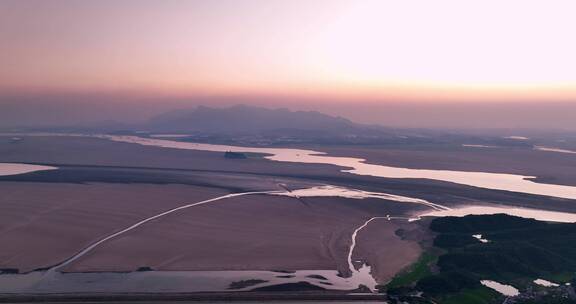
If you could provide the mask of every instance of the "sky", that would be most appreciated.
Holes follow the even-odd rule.
[[[225,100],[229,103],[250,100],[272,107],[306,107],[346,113],[361,104],[368,116],[356,114],[359,120],[378,122],[370,108],[385,109],[386,104],[413,110],[419,104],[432,109],[462,108],[462,114],[472,115],[476,106],[495,108],[498,104],[521,111],[526,103],[536,109],[562,104],[560,108],[547,109],[561,111],[576,103],[576,42],[574,38],[576,2],[572,0],[438,0],[434,1],[348,0],[109,0],[87,1],[63,0],[0,0],[0,107],[22,105],[34,95],[35,102],[69,101],[81,95],[77,103],[147,100],[147,104],[188,100],[195,102]],[[422,125],[427,126],[426,117],[421,117]]]

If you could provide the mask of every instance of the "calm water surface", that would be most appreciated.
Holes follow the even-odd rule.
[[[540,183],[532,181],[535,176],[527,176],[512,174],[424,169],[413,169],[366,163],[364,159],[358,158],[329,156],[322,152],[299,149],[246,147],[192,143],[161,139],[156,139],[131,136],[101,135],[97,137],[116,141],[151,146],[170,148],[219,152],[231,151],[236,152],[268,154],[265,158],[273,161],[318,164],[329,164],[346,168],[341,171],[354,174],[388,178],[430,179],[455,183],[488,189],[509,191],[570,199],[576,199],[576,187],[572,186]]]
[[[26,164],[16,163],[0,163],[0,176],[16,175],[34,172],[38,171],[53,170],[59,169],[57,167],[37,165]]]
[[[509,285],[501,284],[501,283],[489,280],[483,280],[482,279],[481,284],[498,292],[506,296],[516,296],[520,294],[518,290],[514,287]]]

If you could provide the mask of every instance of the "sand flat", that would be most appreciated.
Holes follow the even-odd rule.
[[[399,271],[407,267],[417,260],[422,252],[422,249],[417,242],[404,240],[393,232],[401,228],[410,229],[415,229],[416,224],[411,224],[396,220],[388,220],[384,218],[374,220],[361,231],[357,237],[357,246],[353,256],[353,261],[363,261],[359,264],[365,263],[371,266],[372,270],[372,276],[379,282],[387,282],[393,278]]]
[[[353,217],[338,219],[325,215],[325,211],[312,210],[296,199],[284,197],[258,195],[223,200],[214,204],[195,207],[163,218],[152,224],[144,226],[102,246],[68,267],[65,271],[91,271],[120,270],[128,271],[147,266],[160,270],[261,270],[336,269],[336,263],[332,251],[337,250],[341,256],[345,254],[346,247],[334,248],[334,240],[346,242],[346,238],[338,239],[339,235],[344,235],[360,221]]]
[[[175,185],[83,184],[23,183],[1,182],[0,190],[0,243],[4,244],[0,253],[0,268],[17,268],[22,272],[57,264],[105,234],[109,234],[142,218],[182,204],[226,194],[226,191],[212,188]]]
[[[115,142],[105,139],[86,137],[45,136],[26,136],[20,144],[11,144],[7,141],[8,137],[0,137],[0,148],[3,153],[3,162],[42,163],[47,164],[110,166],[185,169],[213,171],[231,171],[252,173],[277,174],[292,174],[296,172],[300,175],[313,174],[340,174],[337,166],[329,165],[316,165],[273,162],[259,157],[237,160],[224,158],[224,153],[218,152],[187,150],[138,145],[129,143]]]
[[[331,269],[348,273],[346,258],[351,241],[351,232],[373,214],[384,214],[401,210],[406,206],[393,202],[385,202],[375,199],[357,200],[338,198],[317,198],[301,200],[287,197],[256,195],[234,198],[192,208],[165,217],[153,223],[141,227],[105,244],[63,269],[72,272],[105,271],[133,271],[140,267],[151,267],[156,270],[172,271],[181,270],[290,270]],[[399,255],[394,260],[386,260],[387,254],[374,265],[378,268],[380,278],[385,280],[418,257],[417,244],[400,240],[395,234],[397,224],[375,225],[378,231],[373,235],[378,234],[382,241],[363,244],[364,248],[361,254],[369,251],[382,252],[374,247],[387,243],[384,247],[401,245],[398,250],[414,250],[415,254]]]

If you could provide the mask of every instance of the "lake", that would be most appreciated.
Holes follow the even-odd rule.
[[[473,172],[447,170],[413,169],[366,163],[366,159],[347,157],[340,157],[330,156],[323,152],[299,149],[281,148],[264,148],[206,144],[185,142],[161,139],[132,136],[99,135],[97,137],[113,141],[168,148],[221,152],[259,153],[266,154],[265,158],[273,161],[318,164],[328,164],[343,167],[341,171],[353,174],[398,179],[428,179],[448,182],[488,189],[508,191],[570,199],[576,199],[576,187],[572,186],[540,183],[532,181],[536,177],[501,173]]]

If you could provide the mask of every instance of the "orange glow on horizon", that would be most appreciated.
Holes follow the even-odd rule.
[[[576,2],[568,0],[521,0],[472,2],[457,0],[420,1],[354,0],[303,0],[285,1],[249,0],[223,1],[217,4],[206,1],[118,1],[105,0],[94,2],[58,0],[44,2],[22,0],[0,2],[0,43],[3,48],[0,58],[0,87],[4,91],[78,91],[127,92],[172,96],[202,95],[295,96],[340,100],[361,99],[367,101],[402,100],[423,101],[576,101],[576,42],[571,37],[575,24]]]

